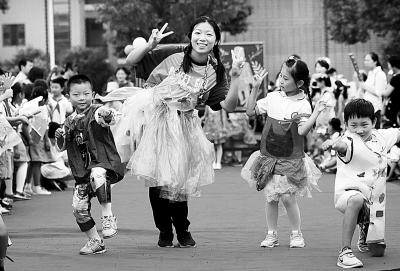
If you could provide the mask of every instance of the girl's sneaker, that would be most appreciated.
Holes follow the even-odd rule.
[[[52,193],[44,188],[40,186],[38,186],[34,187],[34,189],[33,194],[36,195],[51,195]]]
[[[105,245],[103,241],[104,240],[98,240],[94,238],[90,239],[89,239],[87,243],[85,245],[80,251],[80,255],[98,254],[105,253],[106,251]]]
[[[305,247],[305,242],[301,232],[299,231],[293,231],[290,236],[290,248],[301,248]]]
[[[273,231],[268,231],[268,233],[264,241],[261,242],[260,247],[267,247],[271,248],[277,246],[279,246],[279,242],[277,236],[277,234]]]
[[[23,192],[19,192],[17,190],[13,196],[14,200],[30,200],[31,198],[31,196]]]
[[[343,247],[341,251],[340,252],[337,263],[337,266],[347,269],[350,268],[362,267],[364,265],[363,264],[354,254],[350,247]]]

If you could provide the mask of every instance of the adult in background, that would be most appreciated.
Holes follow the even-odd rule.
[[[32,60],[26,59],[21,59],[18,63],[19,72],[15,78],[15,79],[13,82],[13,84],[19,82],[23,84],[27,84],[31,82],[28,78],[29,73],[33,66],[33,64]]]
[[[133,87],[133,83],[131,82],[129,78],[130,72],[124,67],[120,67],[116,69],[115,76],[114,80],[112,80],[109,82],[108,82],[106,91],[107,93],[111,92],[116,89],[124,87]]]
[[[373,52],[369,52],[371,53],[366,54],[364,60],[364,65],[368,72],[367,80],[364,82],[360,82],[360,88],[361,90],[358,95],[360,97],[371,102],[374,106],[376,119],[375,128],[379,129],[381,125],[381,114],[383,107],[382,95],[386,88],[387,82],[386,75],[383,70],[377,54]]]
[[[389,83],[383,93],[382,92],[383,96],[388,98],[385,113],[385,117],[393,123],[397,125],[397,115],[400,110],[400,55],[389,57],[388,62],[389,69],[393,71],[392,77]]]

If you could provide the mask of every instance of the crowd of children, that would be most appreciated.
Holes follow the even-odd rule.
[[[122,180],[127,169],[148,185],[155,226],[159,229],[158,247],[173,247],[174,227],[180,247],[195,247],[196,243],[189,230],[188,198],[200,196],[200,187],[214,182],[214,169],[221,169],[223,144],[235,131],[229,126],[226,113],[234,111],[237,105],[239,80],[244,64],[243,59],[232,51],[231,83],[227,82],[225,69],[219,58],[219,44],[221,35],[218,25],[208,17],[199,17],[190,26],[188,46],[157,46],[161,40],[173,32],[163,33],[167,25],[160,30],[154,29],[148,43],[129,52],[127,63],[136,64],[140,75],[147,80],[148,88],[123,87],[109,92],[105,97],[95,97],[107,105],[94,104],[95,95],[91,79],[84,75],[72,75],[67,81],[61,77],[52,78],[49,87],[44,80],[37,79],[32,85],[12,84],[13,77],[4,73],[1,78],[0,106],[1,134],[0,178],[4,189],[1,202],[1,214],[10,213],[14,200],[29,200],[34,195],[50,195],[45,185],[61,190],[66,187],[64,179],[71,175],[75,181],[72,203],[73,213],[80,230],[86,234],[88,240],[80,251],[82,255],[102,253],[106,251],[104,240],[118,234],[117,220],[111,208],[112,185]],[[351,250],[351,241],[357,224],[359,228],[358,249],[362,252],[371,252],[372,256],[383,256],[385,251],[386,179],[394,180],[399,172],[399,152],[400,130],[396,128],[379,129],[383,109],[378,97],[393,95],[397,87],[399,58],[392,58],[390,62],[394,75],[385,91],[376,85],[383,82],[379,60],[375,54],[369,53],[364,60],[371,68],[366,80],[359,82],[360,98],[349,98],[346,85],[335,77],[336,72],[325,59],[318,60],[315,67],[319,73],[312,76],[306,63],[298,55],[293,55],[283,62],[277,81],[278,89],[257,100],[260,86],[267,74],[266,70],[259,71],[252,79],[250,92],[246,106],[246,116],[265,116],[259,151],[252,153],[241,171],[241,177],[266,196],[267,235],[259,246],[271,248],[279,246],[278,231],[278,215],[283,209],[288,215],[291,229],[290,248],[303,248],[306,244],[301,228],[301,219],[297,198],[311,197],[311,190],[318,187],[321,171],[336,173],[334,200],[336,209],[344,214],[342,229],[342,244],[337,263],[338,267],[349,268],[364,266]],[[98,233],[90,211],[92,197],[96,197],[101,207],[102,237]],[[3,263],[6,231],[4,223],[0,219],[0,268]],[[195,108],[199,105],[205,105],[205,113],[200,119]],[[396,113],[396,122],[389,125],[397,127],[400,121],[400,113]],[[394,101],[390,100],[390,114],[393,114]],[[4,133],[10,126],[13,132]],[[386,174],[388,164],[391,170]]]

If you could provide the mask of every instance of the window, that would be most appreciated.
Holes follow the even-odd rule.
[[[89,47],[102,47],[106,46],[106,43],[103,38],[103,34],[105,33],[102,23],[96,21],[96,19],[87,18],[86,21],[86,46]]]
[[[3,46],[24,46],[25,44],[25,25],[23,24],[6,24],[8,25],[3,25]]]

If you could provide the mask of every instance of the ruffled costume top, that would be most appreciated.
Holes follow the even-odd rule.
[[[295,195],[296,198],[301,197],[311,197],[311,193],[312,185],[318,189],[317,182],[322,175],[313,162],[304,152],[304,138],[298,134],[298,128],[297,124],[301,117],[305,117],[305,114],[295,114],[288,120],[278,120],[268,116],[262,134],[260,151],[254,152],[250,157],[241,172],[242,177],[247,180],[250,186],[256,186],[258,191],[263,190],[268,202],[273,201],[279,201],[282,194],[289,193]]]
[[[188,78],[186,74],[172,67],[167,77],[159,84],[153,87],[138,90],[135,95],[127,100],[122,108],[122,112],[125,117],[121,122],[121,129],[116,137],[116,142],[125,142],[128,153],[123,155],[123,159],[128,161],[127,168],[149,187],[157,187],[161,188],[160,197],[175,201],[185,201],[192,197],[200,197],[200,187],[214,182],[214,173],[212,165],[214,158],[213,144],[208,141],[202,129],[196,106],[207,99],[209,94],[206,89],[208,63],[203,78],[195,80],[198,84],[194,86],[189,85]]]

